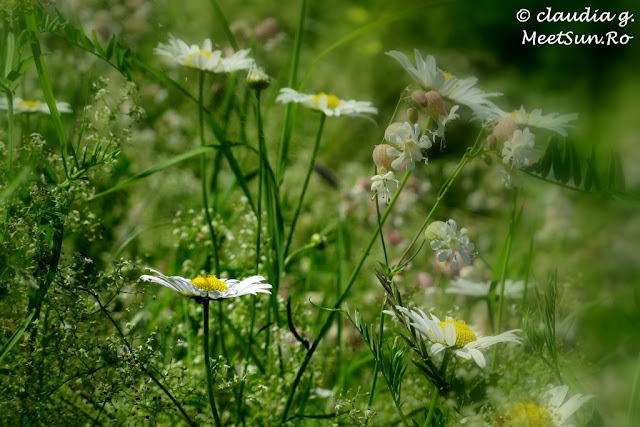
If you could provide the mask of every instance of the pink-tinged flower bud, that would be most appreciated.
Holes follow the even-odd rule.
[[[392,123],[386,128],[385,133],[385,140],[391,142],[394,140],[399,128],[404,124],[399,122],[395,122],[393,123]]]
[[[280,27],[276,19],[272,17],[268,17],[257,25],[255,29],[256,38],[263,43],[273,37],[277,35],[280,31]]]
[[[442,117],[446,117],[447,115],[445,104],[443,99],[439,93],[433,90],[426,93],[425,96],[428,102],[426,108],[427,112],[434,120],[439,121]]]
[[[416,108],[410,107],[412,108],[407,109],[407,116],[409,121],[412,125],[418,123],[419,115],[418,111]]]
[[[426,228],[425,233],[425,239],[429,242],[440,238],[440,234],[442,229],[446,226],[446,223],[442,221],[434,221]]]
[[[426,108],[428,105],[428,99],[425,92],[421,90],[416,90],[412,92],[411,97],[414,102],[421,106]]]
[[[387,152],[391,146],[387,144],[379,144],[374,148],[373,153],[373,160],[377,168],[377,173],[385,173],[391,170],[391,165],[394,158],[388,155]]]
[[[501,144],[511,139],[514,133],[518,128],[517,123],[513,119],[509,117],[505,117],[498,121],[493,131],[492,136],[494,136],[497,144]]]

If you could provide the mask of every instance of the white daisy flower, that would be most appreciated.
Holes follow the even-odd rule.
[[[548,392],[549,398],[547,405],[543,407],[533,403],[517,403],[511,412],[504,418],[507,426],[517,426],[530,425],[543,426],[566,427],[571,426],[568,422],[570,417],[585,403],[594,397],[591,395],[585,395],[577,394],[573,396],[565,402],[566,395],[569,390],[567,386],[559,386],[550,389]]]
[[[468,231],[466,228],[462,228],[458,233],[457,228],[457,224],[455,220],[451,219],[445,222],[435,222],[427,228],[426,234],[429,232],[431,227],[438,228],[435,235],[436,237],[430,240],[430,245],[433,250],[437,252],[437,257],[438,261],[443,262],[449,259],[452,269],[457,270],[460,266],[456,253],[460,256],[461,260],[467,265],[471,265],[473,252],[475,247],[467,235]]]
[[[401,123],[393,123],[385,130],[385,139],[390,143],[396,146],[387,149],[387,156],[396,157],[391,164],[392,168],[398,170],[404,169],[412,171],[415,167],[415,162],[428,161],[427,157],[423,154],[422,150],[426,150],[432,146],[432,142],[427,135],[423,135],[419,123],[412,125],[408,122]]]
[[[449,286],[445,289],[445,293],[478,297],[487,297],[491,286],[491,281],[477,282],[459,277],[451,282]],[[504,289],[504,294],[505,298],[517,299],[522,297],[524,290],[524,281],[505,280]],[[495,291],[498,296],[500,293],[500,282],[498,284]]]
[[[436,354],[444,350],[452,351],[455,355],[468,360],[473,359],[480,368],[484,368],[486,364],[485,357],[481,351],[498,343],[505,342],[520,344],[522,340],[515,334],[521,330],[514,329],[495,336],[481,336],[473,331],[465,322],[448,317],[443,321],[434,315],[426,314],[420,309],[410,310],[396,305],[396,309],[408,317],[412,326],[422,335],[432,343],[431,352]]]
[[[372,103],[367,101],[343,100],[339,99],[336,95],[321,92],[317,94],[302,94],[291,88],[282,88],[276,100],[277,102],[286,103],[299,103],[311,109],[321,111],[327,116],[331,117],[344,115],[351,116],[363,116],[363,114],[378,114],[378,109],[374,107]]]
[[[247,57],[251,49],[240,50],[230,56],[224,57],[221,50],[214,50],[210,38],[204,41],[202,46],[194,45],[188,45],[183,41],[171,36],[168,44],[160,43],[154,50],[155,54],[167,57],[179,64],[188,67],[216,73],[229,73],[241,70],[249,70],[254,63],[254,60]]]
[[[434,56],[428,55],[425,60],[417,48],[414,51],[416,62],[415,68],[406,55],[398,51],[390,51],[385,53],[397,60],[416,82],[426,90],[435,90],[443,97],[456,104],[464,104],[474,111],[485,109],[494,106],[493,102],[489,100],[489,98],[502,95],[501,93],[487,93],[475,87],[478,78],[472,77],[460,79],[438,68]]]
[[[519,129],[514,132],[512,138],[504,143],[502,151],[502,160],[504,164],[509,164],[518,169],[521,169],[533,163],[533,158],[535,155],[534,146],[535,148],[534,138],[535,138],[534,134],[529,131],[529,128],[525,128],[523,132]]]
[[[13,97],[13,108],[14,114],[38,112],[46,114],[51,114],[47,103],[38,101],[24,100],[19,97]],[[56,102],[56,106],[59,113],[72,113],[69,103],[63,102]],[[6,97],[4,98],[0,98],[0,110],[8,110],[8,101]]]
[[[399,182],[392,171],[390,171],[384,174],[380,174],[376,175],[371,178],[372,183],[371,185],[371,189],[374,193],[373,199],[378,194],[384,201],[387,205],[389,203],[391,195],[391,191],[388,185],[392,182],[394,182],[397,189]]]
[[[213,275],[207,276],[199,276],[193,279],[189,279],[178,276],[167,276],[150,268],[146,269],[156,274],[154,275],[141,275],[140,280],[159,284],[196,300],[214,300],[232,298],[248,294],[256,295],[258,293],[263,293],[270,294],[271,285],[266,283],[261,283],[266,279],[262,276],[252,276],[243,280],[231,279],[220,279]]]
[[[567,114],[551,113],[543,115],[541,109],[534,109],[528,113],[522,105],[519,110],[515,110],[511,112],[507,112],[494,105],[476,110],[476,116],[482,120],[498,120],[508,117],[512,119],[519,125],[545,129],[553,131],[563,136],[567,136],[567,129],[573,126],[569,123],[579,118],[577,113]]]

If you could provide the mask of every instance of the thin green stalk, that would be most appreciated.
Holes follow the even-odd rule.
[[[212,220],[209,209],[206,163],[206,154],[202,153],[200,157],[201,181],[201,189],[205,215],[206,220],[212,242],[214,263],[215,267],[215,274],[218,278],[220,274],[220,267],[218,251],[217,236],[212,224]],[[199,130],[201,147],[206,146],[204,127],[204,90],[205,72],[201,71],[199,77]],[[221,303],[218,307],[219,325],[218,331],[222,353],[227,358],[223,327],[223,308]],[[207,266],[210,266],[210,257],[207,253]]]
[[[299,198],[292,222],[284,253],[285,257],[289,250],[292,240],[297,222],[301,209],[304,197],[305,196],[311,175],[314,169],[315,162],[319,148],[321,138],[326,117],[324,114],[321,114],[321,118],[314,145],[311,158]]]
[[[517,192],[513,196],[511,217],[508,235],[507,236],[505,251],[506,251],[501,267],[500,284],[500,295],[498,313],[498,322],[496,330],[499,334],[502,329],[504,306],[504,298],[506,274],[511,252],[513,240],[513,235],[515,231],[515,225],[517,213]],[[492,353],[492,363],[491,369],[494,370],[497,364],[498,346],[494,346]]]
[[[368,405],[369,410],[372,407],[374,398],[377,381],[378,374],[379,370],[379,363],[376,357],[374,368],[373,377],[369,398]],[[386,296],[382,305],[380,316],[380,323],[378,341],[378,348],[382,348],[383,341],[384,323],[384,315],[383,311],[386,304]],[[364,422],[367,427],[369,419]]]
[[[235,38],[229,27],[228,22],[221,9],[217,1],[215,0],[210,0],[211,5],[214,9],[216,16],[230,44],[236,52],[239,48]]]
[[[13,102],[13,93],[9,90],[5,92],[7,100],[8,111],[7,120],[8,118],[7,129],[8,157],[8,174],[9,180],[12,176],[12,162],[14,149],[13,136],[14,115]],[[7,215],[10,209],[6,209],[5,212]]]
[[[436,201],[420,228],[411,242],[403,253],[400,259],[396,265],[402,265],[403,261],[406,259],[410,251],[422,236],[425,229],[431,220],[434,213],[453,183],[464,168],[480,151],[481,146],[480,141],[484,128],[482,128],[478,134],[473,146],[467,150],[458,164],[452,175],[447,180],[439,192]]]
[[[204,350],[205,366],[209,401],[214,420],[217,427],[221,427],[222,425],[216,406],[213,390],[212,375],[210,363],[209,332],[209,300],[205,299],[203,302],[204,320]]]
[[[631,427],[634,423],[634,415],[637,411],[637,407],[640,397],[640,353],[639,353],[632,385],[630,396],[629,404],[627,412],[627,427]]]
[[[440,388],[437,386],[435,386],[428,413],[425,422],[422,426],[426,427],[430,426],[432,422],[435,415],[435,410],[437,403],[438,398],[440,394]],[[451,356],[450,352],[446,350],[440,369],[440,374],[445,377],[447,366]]]
[[[373,233],[364,249],[360,258],[350,276],[346,286],[339,299],[335,302],[332,310],[323,324],[317,337],[314,341],[307,353],[298,371],[293,383],[287,399],[281,420],[282,424],[286,422],[289,411],[291,407],[296,390],[309,363],[318,346],[330,328],[334,317],[338,309],[349,293],[376,239],[391,211],[407,181],[411,173],[409,170],[405,174],[392,199],[385,211],[380,222]]]
[[[281,185],[284,178],[284,171],[286,167],[286,161],[291,133],[293,110],[295,107],[295,103],[288,103],[285,112],[283,128],[278,159],[278,168],[276,178],[277,187]],[[288,86],[294,88],[296,84],[297,75],[302,39],[302,34],[304,26],[304,19],[306,11],[306,0],[301,0],[301,7],[295,37]]]
[[[61,146],[62,160],[66,178],[69,178],[69,171],[67,161],[67,152],[70,151],[75,162],[76,167],[78,167],[78,161],[73,146],[68,146],[65,135],[61,119],[57,107],[50,80],[47,71],[38,37],[39,32],[35,17],[32,13],[25,15],[26,26],[29,32],[29,40],[31,47],[33,58],[39,77],[42,90],[49,109],[53,124]]]
[[[256,255],[255,274],[258,275],[259,273],[260,248],[261,244],[262,194],[263,190],[264,172],[265,174],[264,165],[267,156],[262,125],[261,112],[261,103],[260,99],[261,93],[261,89],[256,89],[256,98],[257,100],[256,105],[257,127],[259,151],[259,172],[257,208],[256,250]]]

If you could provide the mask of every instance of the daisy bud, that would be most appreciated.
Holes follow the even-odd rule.
[[[424,91],[420,90],[416,90],[412,92],[411,96],[412,100],[418,104],[419,105],[426,108],[428,105],[428,100]]]
[[[514,133],[518,128],[517,123],[513,119],[509,117],[505,117],[498,121],[498,122],[494,128],[492,136],[494,136],[496,144],[501,144],[511,139]]]
[[[373,153],[373,160],[377,168],[378,173],[384,173],[391,170],[391,163],[395,159],[386,153],[391,146],[387,144],[379,144],[374,148]]]
[[[447,114],[444,101],[439,93],[435,91],[430,91],[425,94],[428,103],[427,104],[426,109],[429,115],[438,122],[442,117],[447,117]]]
[[[442,229],[442,228],[446,226],[446,223],[442,221],[434,221],[426,228],[425,233],[425,239],[430,242],[432,241],[440,238],[440,233]]]
[[[407,109],[407,115],[408,119],[411,124],[415,124],[418,123],[419,116],[418,114],[418,110],[412,107],[412,108]]]
[[[266,74],[262,68],[254,64],[253,63],[247,76],[247,82],[249,86],[253,89],[258,90],[262,90],[268,87],[270,83],[270,77]]]

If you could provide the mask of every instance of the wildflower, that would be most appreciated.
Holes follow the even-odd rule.
[[[519,170],[512,167],[508,169],[501,165],[498,165],[498,170],[501,176],[502,183],[504,184],[506,189],[520,188],[524,185],[523,174],[524,173]]]
[[[253,64],[249,71],[246,79],[248,84],[252,89],[261,90],[266,89],[269,85],[271,80],[269,76],[265,72],[262,68],[254,64]]]
[[[457,254],[466,265],[470,265],[472,260],[472,256],[475,246],[471,243],[467,235],[468,229],[462,228],[459,233],[457,230],[457,224],[455,220],[451,219],[444,223],[438,221],[431,224],[425,232],[425,238],[430,241],[430,245],[433,250],[437,251],[437,257],[438,261],[443,262],[449,260],[453,269],[459,269],[460,263],[456,255]]]
[[[387,152],[391,146],[387,144],[380,144],[375,146],[372,156],[378,173],[385,173],[391,170],[392,166],[393,157],[388,155]]]
[[[177,276],[167,276],[150,268],[146,269],[156,274],[155,276],[149,275],[141,275],[140,280],[159,284],[194,299],[199,302],[202,300],[216,300],[236,297],[248,294],[266,293],[270,294],[271,285],[266,283],[261,282],[267,279],[261,276],[252,276],[243,280],[231,279],[220,279],[213,275],[205,276],[198,276],[192,280]]]
[[[399,170],[403,168],[407,170],[413,170],[416,162],[424,161],[426,165],[428,159],[421,151],[432,147],[432,143],[427,135],[423,135],[419,124],[412,125],[408,122],[402,123],[393,123],[385,130],[385,139],[397,147],[392,147],[387,150],[388,155],[396,158],[391,165],[393,169]]]
[[[367,101],[343,100],[339,99],[336,95],[321,92],[317,94],[302,94],[291,88],[282,88],[276,100],[282,103],[291,103],[289,102],[299,103],[311,109],[320,111],[329,117],[345,115],[350,116],[363,116],[363,114],[377,114],[378,110],[374,107],[372,103]]]
[[[526,425],[548,427],[554,426],[555,427],[568,426],[568,419],[585,403],[594,396],[577,394],[565,402],[564,401],[568,391],[568,386],[560,386],[550,389],[548,393],[550,396],[549,401],[545,407],[539,406],[533,403],[517,403],[509,414],[503,417],[504,421],[507,426],[521,426]]]
[[[467,360],[473,359],[479,367],[484,368],[487,363],[481,350],[502,342],[521,343],[520,338],[515,334],[521,330],[511,330],[495,336],[481,336],[475,332],[463,321],[448,317],[443,321],[434,315],[426,314],[420,309],[410,310],[400,306],[396,306],[397,310],[408,317],[412,325],[427,339],[432,342],[431,353],[436,354],[444,350],[450,350],[454,354]]]
[[[491,148],[495,148],[498,144],[502,144],[507,141],[511,139],[514,133],[518,128],[517,123],[510,117],[504,117],[498,121],[494,127],[491,135],[487,139],[491,147]]]
[[[221,50],[213,50],[212,43],[209,38],[204,41],[202,46],[194,45],[188,45],[183,41],[170,36],[169,44],[160,43],[154,50],[155,54],[168,57],[175,62],[188,67],[216,73],[229,73],[237,71],[250,69],[254,63],[253,59],[247,57],[251,49],[246,49],[240,50],[230,56],[223,57]]]
[[[506,112],[494,105],[486,108],[482,108],[476,111],[477,117],[483,120],[497,120],[508,117],[512,119],[519,125],[545,129],[553,131],[563,136],[567,136],[567,128],[571,127],[570,122],[577,119],[578,115],[574,113],[561,115],[557,113],[551,113],[543,115],[541,109],[534,109],[528,113],[522,105],[519,110],[515,110],[511,112]]]
[[[488,99],[502,94],[498,93],[487,93],[475,87],[478,78],[471,77],[460,79],[438,68],[434,56],[428,55],[424,60],[418,49],[414,50],[416,62],[416,67],[413,66],[407,56],[398,51],[390,51],[385,53],[396,59],[417,83],[425,90],[435,90],[444,98],[456,104],[462,104],[471,108],[474,112],[496,106]]]
[[[447,123],[460,117],[456,112],[459,107],[460,106],[456,105],[451,108],[449,114],[445,117],[441,118],[441,119],[438,123],[438,128],[434,131],[431,132],[433,137],[439,137],[441,142],[441,147],[444,146],[445,136],[445,128]]]
[[[491,281],[482,282],[478,282],[459,277],[452,281],[450,286],[445,289],[445,293],[481,297],[487,297],[491,286]],[[524,281],[505,280],[504,287],[504,294],[505,298],[512,298],[514,299],[521,298],[524,290]],[[500,294],[500,284],[498,283],[496,290],[496,294]]]
[[[510,164],[515,168],[520,169],[532,163],[532,159],[535,153],[534,150],[534,136],[526,127],[524,131],[516,130],[510,140],[504,143],[502,151],[502,159],[505,164]]]
[[[390,171],[384,174],[380,174],[376,175],[371,178],[372,183],[371,185],[371,189],[374,193],[373,199],[377,195],[383,199],[386,204],[388,204],[390,200],[391,192],[389,188],[389,183],[394,181],[397,189],[399,182],[392,171]]]
[[[13,97],[13,108],[14,114],[38,112],[46,114],[50,114],[48,104],[43,102],[30,100],[24,100],[19,97]],[[63,102],[56,102],[56,107],[59,113],[72,113],[69,103]],[[0,98],[0,110],[8,110],[8,102],[7,98]]]

